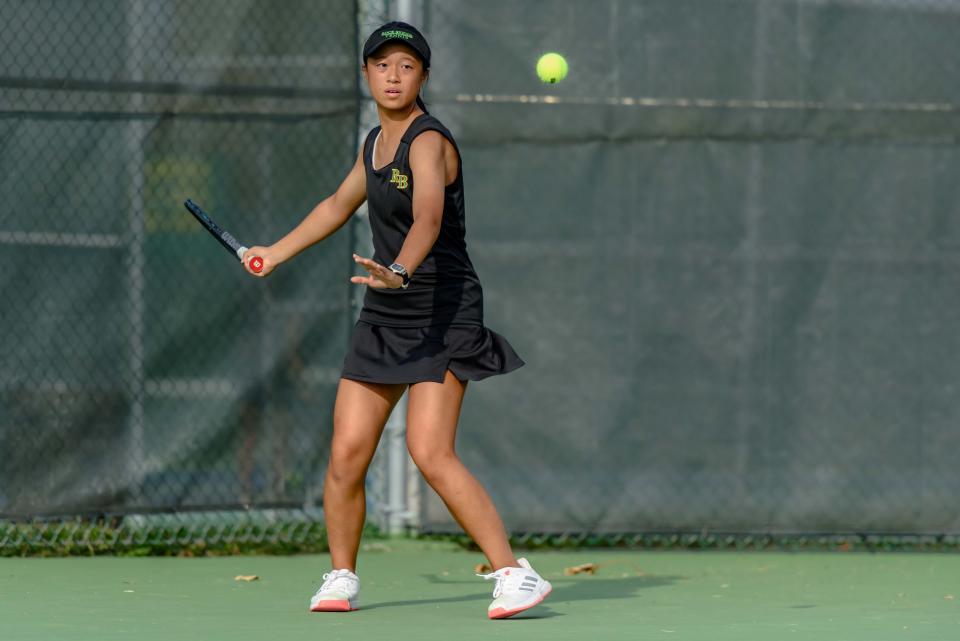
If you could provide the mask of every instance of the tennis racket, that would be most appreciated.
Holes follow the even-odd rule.
[[[195,203],[189,199],[183,204],[186,208],[200,223],[208,231],[232,254],[234,254],[242,263],[245,252],[249,249],[238,242],[232,235],[224,230],[215,222]],[[261,272],[263,268],[263,261],[258,255],[251,259],[249,263],[251,270],[257,273]]]

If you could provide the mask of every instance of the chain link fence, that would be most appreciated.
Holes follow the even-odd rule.
[[[363,209],[346,229],[264,281],[247,278],[181,208],[192,197],[246,245],[274,241],[337,186],[376,115],[358,76],[358,46],[372,28],[393,17],[421,25],[435,53],[425,101],[456,136],[464,156],[470,251],[485,287],[487,324],[509,338],[529,365],[512,374],[469,387],[461,424],[458,451],[490,491],[518,544],[731,547],[809,546],[878,549],[901,542],[927,549],[956,545],[958,374],[953,352],[960,231],[955,222],[960,121],[960,1],[828,0],[380,1],[150,0],[8,1],[0,5],[0,286],[5,306],[0,388],[0,551],[318,548],[324,545],[320,499],[337,377],[358,301],[348,256],[369,242]],[[392,419],[368,479],[369,515],[383,529],[451,533],[459,529],[405,456],[400,412]],[[571,75],[559,85],[542,86],[532,69],[545,50],[566,55]]]
[[[358,99],[356,6],[346,1],[293,0],[280,5],[263,0],[50,2],[13,0],[0,4],[0,141],[0,260],[4,331],[0,337],[6,366],[0,376],[0,512],[7,525],[0,534],[0,548],[42,547],[59,540],[82,546],[165,545],[199,539],[210,542],[310,541],[327,453],[329,422],[342,352],[354,316],[348,291],[350,234],[343,234],[297,260],[297,266],[261,283],[248,278],[182,208],[183,200],[193,198],[246,244],[272,242],[337,186],[355,159]]]

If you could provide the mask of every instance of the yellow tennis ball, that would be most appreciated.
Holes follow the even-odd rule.
[[[544,83],[554,84],[564,79],[568,72],[568,64],[564,57],[560,54],[551,52],[543,55],[539,58],[536,67],[537,74]]]

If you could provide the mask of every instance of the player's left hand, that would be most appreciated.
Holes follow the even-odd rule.
[[[353,254],[354,261],[365,269],[369,275],[365,276],[352,276],[351,282],[357,284],[363,284],[376,289],[393,289],[400,288],[403,282],[403,278],[386,267],[370,259]]]

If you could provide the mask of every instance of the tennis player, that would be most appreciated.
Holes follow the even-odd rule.
[[[367,288],[364,303],[346,356],[336,398],[331,456],[325,480],[323,504],[333,567],[309,603],[312,611],[350,611],[358,608],[359,579],[356,573],[357,554],[365,517],[365,475],[391,410],[408,388],[407,445],[414,462],[459,523],[483,551],[494,571],[482,577],[496,581],[488,617],[505,618],[534,606],[548,596],[552,585],[512,552],[504,526],[488,494],[455,454],[455,434],[467,382],[509,372],[524,364],[506,340],[483,325],[482,287],[466,250],[463,175],[459,151],[451,134],[426,108],[419,94],[430,68],[431,50],[421,33],[409,24],[393,21],[373,31],[362,49],[362,71],[378,109],[380,125],[370,131],[353,167],[335,193],[316,206],[297,227],[270,247],[252,247],[246,256],[261,256],[263,271],[250,274],[261,277],[340,228],[366,199],[373,236],[374,257],[352,256],[364,273],[350,280]]]

